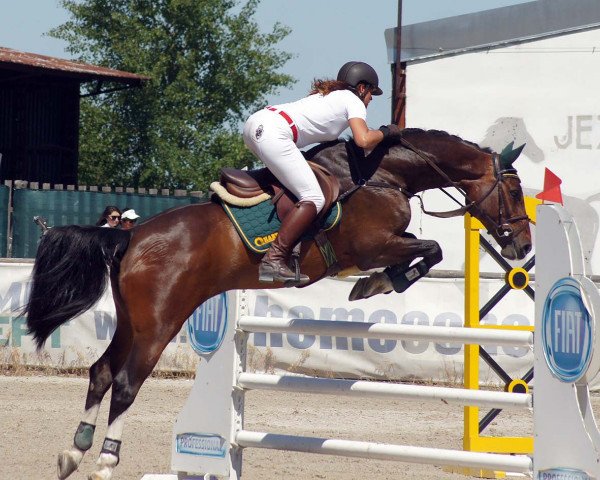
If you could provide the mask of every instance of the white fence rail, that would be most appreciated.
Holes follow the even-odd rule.
[[[251,332],[297,333],[307,335],[316,335],[371,338],[375,339],[443,341],[470,344],[488,344],[510,346],[533,346],[533,333],[528,331],[516,331],[480,328],[474,329],[455,327],[390,324],[361,322],[333,321],[306,319],[293,319],[269,318],[248,316],[239,319],[238,326],[240,330]]]
[[[504,409],[515,408],[532,408],[532,395],[523,393],[513,393],[485,390],[475,390],[383,382],[319,378],[305,376],[260,374],[254,373],[241,373],[238,379],[238,387],[250,390],[264,390],[322,394],[328,394],[358,397],[387,397],[437,402],[442,401],[446,403]]]

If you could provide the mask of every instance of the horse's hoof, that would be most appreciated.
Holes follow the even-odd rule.
[[[65,450],[58,456],[57,469],[57,475],[59,480],[64,480],[72,473],[77,469],[83,457],[83,452],[76,450]]]
[[[349,300],[352,301],[367,298],[369,297],[368,292],[370,289],[369,283],[370,277],[366,278],[362,278],[358,280],[351,291],[349,296]]]
[[[88,476],[88,480],[109,480],[112,476],[112,469],[104,468],[100,470],[92,473]]]
[[[369,298],[370,297],[380,293],[388,293],[393,290],[393,286],[392,286],[388,276],[382,272],[376,272],[366,278],[361,278],[357,281],[349,295],[349,301]]]
[[[348,299],[349,301],[353,301],[362,298],[356,288],[354,286],[350,293]]]
[[[119,464],[119,457],[111,453],[101,452],[96,464],[97,464],[97,470],[93,472],[88,476],[88,480],[110,480],[115,467]]]

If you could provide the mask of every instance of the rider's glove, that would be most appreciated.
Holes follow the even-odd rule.
[[[378,130],[382,132],[384,136],[382,141],[384,141],[390,138],[400,138],[402,135],[402,129],[396,125],[395,124],[392,124],[388,125],[384,125],[380,126]]]
[[[382,132],[383,134],[383,140],[381,141],[385,141],[390,135],[390,130],[388,126],[386,125],[381,125],[378,130]]]

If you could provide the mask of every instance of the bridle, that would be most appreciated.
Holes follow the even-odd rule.
[[[502,192],[501,184],[505,178],[516,178],[520,183],[520,180],[514,168],[508,168],[502,169],[500,163],[500,157],[497,153],[493,153],[492,160],[494,168],[495,181],[487,194],[472,205],[471,210],[475,210],[478,214],[477,216],[486,218],[493,226],[495,223],[495,232],[499,240],[500,247],[506,247],[512,240],[517,235],[526,228],[526,225],[522,226],[516,233],[514,230],[512,224],[522,221],[530,222],[528,215],[516,215],[509,218],[506,214],[506,210],[505,201]],[[496,222],[478,206],[492,193],[495,188],[498,194],[498,218]]]
[[[494,171],[495,181],[484,195],[476,201],[471,200],[461,186],[451,178],[423,152],[415,147],[404,138],[400,137],[400,144],[413,152],[423,160],[445,180],[448,184],[456,189],[464,198],[465,206],[442,187],[438,188],[462,207],[457,209],[443,212],[429,211],[425,209],[421,196],[410,192],[405,189],[383,182],[373,181],[362,178],[358,164],[355,158],[351,159],[360,177],[353,188],[341,195],[339,200],[343,201],[358,189],[362,187],[390,188],[401,192],[410,198],[415,197],[419,199],[422,212],[428,215],[440,218],[448,218],[476,212],[478,218],[485,219],[486,223],[493,226],[494,233],[500,246],[504,248],[512,242],[513,238],[526,228],[527,223],[517,231],[513,230],[513,224],[524,220],[529,221],[529,217],[525,215],[507,216],[501,185],[505,178],[519,178],[515,169],[511,167],[505,169],[501,164],[500,155],[494,152],[491,157]],[[494,219],[482,209],[481,204],[496,191],[498,196],[498,218]],[[488,233],[492,234],[489,228]]]

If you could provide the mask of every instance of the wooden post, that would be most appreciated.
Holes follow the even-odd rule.
[[[406,84],[405,65],[402,64],[401,59],[402,16],[402,0],[398,0],[398,16],[396,32],[395,61],[392,66],[393,79],[392,94],[392,123],[404,128],[406,124],[405,112],[406,108]]]

